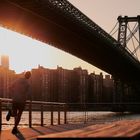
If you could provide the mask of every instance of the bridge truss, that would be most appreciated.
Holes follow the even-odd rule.
[[[123,16],[125,17],[120,16],[118,17],[118,21],[115,25],[115,27],[111,30],[110,34],[115,37],[122,46],[124,48],[136,59],[139,61],[140,59],[140,15],[136,16],[138,17],[133,17]],[[119,22],[119,26],[117,26],[118,24]],[[117,33],[119,34],[116,34]]]

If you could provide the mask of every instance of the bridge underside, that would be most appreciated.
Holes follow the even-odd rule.
[[[0,5],[0,24],[4,27],[26,35],[51,45],[65,51],[70,53],[80,58],[101,69],[113,75],[114,77],[119,78],[128,82],[140,82],[140,67],[139,63],[135,59],[130,56],[118,46],[116,46],[111,42],[107,41],[98,34],[84,28],[83,24],[79,24],[79,22],[72,20],[67,14],[63,14],[56,10],[48,6],[45,10],[43,4],[41,6],[41,0],[32,2],[33,0],[27,2],[23,0],[1,0]]]

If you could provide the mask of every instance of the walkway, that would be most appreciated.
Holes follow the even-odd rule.
[[[62,132],[76,129],[80,129],[87,126],[92,125],[90,124],[85,124],[81,123],[83,124],[69,124],[53,125],[48,126],[40,127],[42,126],[30,128],[19,128],[20,134],[15,136],[15,134],[14,136],[11,132],[11,130],[5,130],[1,131],[0,136],[0,140],[36,140],[38,136],[42,135],[46,135],[44,134],[48,135],[54,133]]]
[[[111,122],[113,123],[97,124],[66,124],[58,125],[43,127],[25,128],[20,128],[20,134],[16,136],[11,134],[11,130],[6,130],[1,132],[0,136],[0,140],[32,140],[48,138],[77,138],[77,137],[81,138],[85,138],[89,137],[96,138],[100,137],[104,138],[113,137],[126,138],[135,137],[139,137],[140,135],[140,120],[121,120],[123,121]]]

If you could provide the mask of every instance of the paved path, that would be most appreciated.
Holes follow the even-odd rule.
[[[139,137],[140,135],[140,120],[123,120],[121,121],[113,122],[102,124],[66,124],[50,126],[43,127],[25,128],[20,128],[20,134],[15,136],[16,135],[11,134],[11,130],[5,130],[0,133],[0,140],[34,140],[50,138],[85,138],[89,137],[94,138],[117,138],[124,138]]]
[[[59,132],[42,136],[37,137],[40,138],[73,138],[106,138],[133,138],[138,139],[140,140],[140,120],[121,120],[123,121],[111,122],[113,123],[100,124],[96,124],[84,127],[79,129],[71,130],[63,132]]]
[[[91,125],[92,124],[61,124],[61,125],[45,126],[43,127],[39,126],[41,127],[25,128],[19,128],[20,133],[18,135],[14,135],[11,133],[11,129],[9,130],[4,130],[0,132],[0,140],[36,140],[38,136],[42,135],[46,135],[54,133],[67,131],[81,128]]]

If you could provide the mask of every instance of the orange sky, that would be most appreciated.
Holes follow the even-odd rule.
[[[10,69],[14,70],[18,73],[22,72],[25,70],[30,70],[33,68],[37,68],[39,64],[40,65],[45,66],[43,67],[55,69],[57,68],[57,65],[62,67],[66,69],[72,69],[79,66],[83,68],[83,69],[87,69],[89,73],[93,72],[94,70],[96,73],[100,73],[102,71],[76,57],[65,52],[60,50],[41,42],[25,36],[15,32],[8,30],[4,28],[0,27],[0,43],[1,41],[0,50],[0,55],[9,55],[10,63]]]
[[[92,20],[101,27],[108,32],[110,32],[113,27],[117,21],[117,17],[120,15],[125,16],[135,16],[140,15],[140,0],[67,0],[70,2],[80,10]]]

